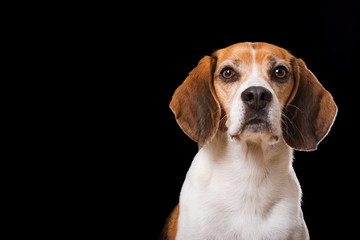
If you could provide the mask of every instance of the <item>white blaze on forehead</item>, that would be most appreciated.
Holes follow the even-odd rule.
[[[228,133],[231,135],[235,135],[239,134],[242,128],[244,121],[245,110],[245,106],[241,98],[241,93],[250,87],[263,87],[270,91],[273,96],[273,100],[269,109],[269,120],[271,124],[274,128],[279,129],[279,126],[275,125],[280,125],[279,121],[281,116],[280,111],[279,102],[274,91],[268,82],[264,78],[261,74],[261,70],[256,62],[256,50],[251,47],[250,49],[252,54],[251,72],[240,86],[236,93],[230,108],[229,119]]]
[[[261,70],[256,63],[256,50],[251,47],[252,58],[251,71],[247,78],[241,85],[239,88],[235,98],[239,99],[240,96],[243,91],[250,87],[263,87],[270,91],[273,95],[275,94],[273,90],[267,81],[261,75]]]
[[[261,76],[261,72],[256,63],[256,51],[251,46],[252,58],[252,67],[251,72],[250,74],[246,80],[241,86],[239,90],[241,91],[241,92],[250,87],[255,87],[257,86],[267,88],[273,95],[274,93],[271,87],[267,81]]]

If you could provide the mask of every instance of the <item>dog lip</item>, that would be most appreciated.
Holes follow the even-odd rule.
[[[261,117],[256,116],[252,118],[251,118],[246,121],[245,122],[244,126],[251,125],[257,126],[258,125],[267,125],[268,123],[268,121]]]
[[[271,132],[272,130],[271,124],[267,118],[267,117],[264,116],[254,115],[250,117],[249,117],[243,122],[238,130],[229,132],[230,137],[234,140],[239,139],[240,139],[240,137],[244,131],[248,130],[252,132],[262,132],[266,131]]]
[[[251,129],[251,130],[256,132],[258,131],[262,131],[266,129],[269,130],[271,125],[266,119],[259,117],[255,117],[250,119],[249,119],[243,124],[242,131],[246,129]]]
[[[257,125],[264,124],[267,122],[264,120],[259,118],[256,118],[246,121],[246,124],[244,125]]]

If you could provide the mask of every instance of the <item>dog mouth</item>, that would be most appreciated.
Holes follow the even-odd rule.
[[[271,129],[271,125],[267,120],[262,117],[255,116],[246,120],[242,127],[242,131],[246,129],[250,129],[254,131],[258,131],[269,130]]]
[[[247,138],[257,137],[262,136],[269,135],[272,141],[275,140],[276,142],[279,138],[278,134],[274,134],[274,130],[271,123],[265,118],[257,116],[255,116],[246,120],[242,125],[239,130],[236,134],[230,134],[230,137],[234,140],[238,140],[244,137]]]
[[[245,122],[244,127],[265,127],[269,124],[268,123],[266,120],[259,118],[254,118],[252,119],[251,119]]]
[[[249,118],[241,124],[240,128],[233,134],[230,134],[232,138],[237,137],[244,134],[244,133],[248,134],[255,133],[253,134],[259,133],[263,133],[270,132],[271,130],[271,124],[265,119],[261,117],[253,116],[255,117]]]

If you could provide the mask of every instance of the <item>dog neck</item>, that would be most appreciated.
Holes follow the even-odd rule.
[[[234,171],[249,172],[247,170],[251,169],[250,173],[268,176],[269,172],[274,172],[277,177],[284,176],[282,177],[287,177],[293,156],[293,150],[287,145],[281,136],[276,143],[270,143],[259,140],[255,141],[249,140],[235,141],[230,138],[229,135],[223,132],[218,132],[212,141],[207,145],[202,148],[199,152],[201,155],[205,154],[207,160],[212,162],[214,164],[222,166],[227,166]],[[233,174],[237,175],[239,172]]]

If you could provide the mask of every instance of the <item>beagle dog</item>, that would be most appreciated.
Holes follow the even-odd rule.
[[[329,132],[337,113],[337,107],[330,93],[323,87],[301,59],[296,58],[284,49],[267,43],[250,43],[246,42],[233,45],[215,52],[210,56],[204,56],[174,93],[170,106],[180,127],[193,140],[198,142],[199,150],[192,163],[182,187],[179,203],[168,219],[163,232],[165,239],[188,240],[267,239],[301,240],[310,239],[301,208],[301,188],[292,166],[293,150],[309,151],[316,150],[317,146]]]

